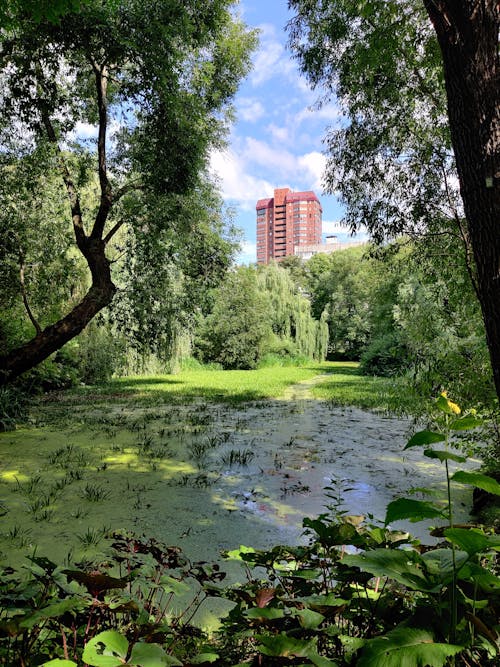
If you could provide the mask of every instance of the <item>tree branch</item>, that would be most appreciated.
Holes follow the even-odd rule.
[[[103,240],[104,244],[107,245],[111,239],[116,233],[123,225],[125,221],[122,217],[113,227],[112,227],[106,235]]]
[[[57,136],[51,121],[46,107],[42,106],[41,112],[42,120],[44,126],[49,140],[57,150],[58,156],[59,170],[62,176],[66,189],[70,203],[73,227],[76,240],[79,249],[83,252],[86,247],[87,239],[84,228],[79,196],[68,167],[58,142]]]
[[[98,172],[101,192],[100,205],[90,237],[96,239],[101,239],[103,234],[104,228],[113,200],[111,186],[107,174],[106,140],[108,119],[107,100],[108,73],[105,65],[98,67],[94,62],[93,66],[95,77],[99,123],[97,148],[98,152]]]

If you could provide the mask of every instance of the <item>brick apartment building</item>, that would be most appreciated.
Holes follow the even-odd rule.
[[[295,254],[295,248],[301,246],[321,243],[322,225],[322,207],[316,195],[312,191],[300,192],[294,192],[287,188],[274,189],[274,197],[260,200],[256,203],[257,225],[257,263],[262,264],[268,264],[271,259],[279,261],[286,256]]]

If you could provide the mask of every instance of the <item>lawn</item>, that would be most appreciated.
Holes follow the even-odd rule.
[[[281,397],[288,387],[321,376],[312,388],[312,393],[315,398],[329,401],[336,405],[350,405],[364,408],[400,412],[411,411],[413,403],[400,392],[392,379],[361,376],[357,362],[312,362],[304,366],[281,366],[267,367],[255,370],[210,370],[206,369],[186,370],[176,374],[152,376],[134,376],[115,379],[101,386],[80,388],[75,392],[66,392],[61,396],[70,400],[76,397],[86,396],[94,401],[123,400],[131,399],[135,402],[184,402],[198,398],[215,401],[233,403]]]

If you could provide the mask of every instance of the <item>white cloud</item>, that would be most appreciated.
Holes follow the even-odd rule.
[[[274,124],[269,124],[266,129],[271,135],[275,140],[282,142],[286,142],[290,140],[290,129],[287,127],[281,127]]]
[[[323,154],[316,151],[314,151],[298,157],[298,165],[301,170],[305,171],[307,182],[312,182],[312,189],[318,191],[322,191],[323,185],[322,186],[326,163],[326,158]]]
[[[283,45],[276,35],[276,30],[274,26],[269,24],[263,24],[259,26],[260,34],[260,47],[256,53],[253,60],[253,69],[250,75],[250,81],[253,86],[258,86],[276,76],[287,77],[296,72],[296,68],[294,64],[290,59]]]
[[[249,98],[240,98],[238,102],[238,115],[244,120],[248,122],[255,122],[262,117],[265,113],[265,109],[261,102],[255,99]]]
[[[244,209],[251,210],[255,208],[256,201],[261,198],[268,196],[273,190],[273,185],[264,179],[251,175],[248,171],[244,160],[232,151],[215,151],[211,157],[211,167],[221,180],[222,192],[224,199],[236,202]]]

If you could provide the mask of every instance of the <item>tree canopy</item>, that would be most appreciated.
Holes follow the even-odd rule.
[[[42,172],[57,172],[62,185],[56,193],[60,201],[57,215],[40,210],[57,235],[69,223],[77,249],[85,260],[92,280],[87,292],[58,320],[43,327],[34,325],[36,335],[22,346],[6,351],[0,359],[1,381],[9,380],[41,361],[80,332],[99,311],[111,302],[116,290],[109,263],[128,249],[122,240],[126,227],[132,228],[136,243],[147,242],[166,229],[175,230],[174,238],[195,238],[200,217],[190,213],[189,198],[208,185],[206,170],[209,151],[223,142],[231,115],[231,102],[239,82],[249,67],[249,55],[256,39],[231,13],[232,0],[168,0],[162,3],[133,0],[105,3],[89,0],[83,3],[65,3],[57,16],[25,12],[21,21],[12,20],[1,36],[0,69],[3,90],[0,108],[1,168],[6,174],[16,168],[18,175],[37,150]],[[37,208],[34,200],[27,202],[14,187],[8,196],[13,206],[25,210]],[[199,265],[190,260],[188,271],[209,272],[211,251],[206,250]],[[10,243],[3,242],[4,253],[20,256],[20,247],[14,241],[16,230],[10,229]],[[205,217],[200,227],[220,224],[220,214]],[[24,193],[35,185],[26,168]],[[27,256],[33,246],[29,242],[21,254]],[[90,135],[90,141],[82,141],[82,134]]]
[[[346,222],[354,229],[365,223],[374,238],[380,240],[400,234],[454,235],[466,249],[465,255],[483,314],[497,392],[500,397],[500,242],[499,225],[500,215],[500,68],[498,45],[500,14],[496,0],[478,3],[470,0],[389,0],[336,0],[332,2],[291,0],[288,5],[297,12],[289,27],[291,46],[314,87],[322,87],[326,96],[336,95],[345,117],[339,127],[330,131],[327,140],[330,156],[326,185],[330,193],[338,189],[347,205]]]

